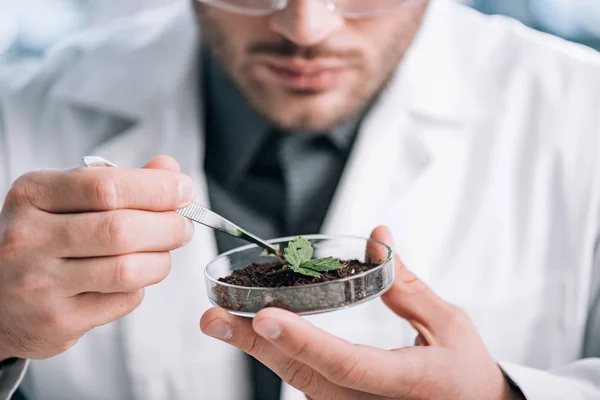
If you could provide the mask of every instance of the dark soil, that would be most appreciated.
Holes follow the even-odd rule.
[[[279,287],[298,286],[336,280],[359,274],[369,270],[377,266],[377,264],[365,264],[353,259],[352,261],[345,262],[346,266],[339,270],[323,273],[321,278],[316,278],[302,275],[294,272],[290,269],[285,270],[282,268],[284,264],[280,262],[259,264],[252,264],[243,269],[235,271],[230,276],[219,279],[219,281],[237,286],[256,287],[265,287],[274,288]]]
[[[260,287],[266,289],[250,292],[248,290],[218,286],[213,289],[218,305],[230,310],[252,313],[256,312],[265,307],[277,307],[296,312],[307,312],[334,307],[341,307],[349,305],[371,296],[373,292],[382,288],[384,283],[381,276],[368,276],[344,282],[340,287],[332,288],[319,286],[305,287],[308,285],[337,280],[357,275],[377,267],[380,264],[367,264],[354,260],[344,262],[345,267],[339,270],[323,273],[321,278],[308,277],[294,272],[288,269],[284,270],[282,262],[277,262],[258,264],[252,264],[242,269],[234,271],[230,276],[218,280],[239,287]],[[270,288],[280,288],[282,287],[296,287],[297,290],[274,292]]]

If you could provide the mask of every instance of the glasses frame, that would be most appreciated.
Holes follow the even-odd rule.
[[[271,9],[259,10],[255,10],[241,6],[238,6],[230,4],[225,0],[195,0],[201,3],[226,11],[242,15],[261,17],[271,15],[283,10],[289,5],[289,0],[273,0],[273,5]],[[344,12],[338,9],[336,5],[336,0],[317,0],[325,3],[326,9],[331,12],[336,12],[344,18],[351,19],[355,19],[376,17],[401,7],[419,0],[397,0],[398,4],[375,10],[368,12]]]

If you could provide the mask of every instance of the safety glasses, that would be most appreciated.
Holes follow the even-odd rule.
[[[323,2],[328,10],[332,12],[336,12],[345,18],[351,18],[355,19],[360,18],[371,17],[384,14],[404,4],[415,0],[310,0]],[[235,13],[254,16],[265,16],[282,10],[288,6],[289,0],[196,0],[202,3]]]

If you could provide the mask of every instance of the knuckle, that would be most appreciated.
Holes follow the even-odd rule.
[[[83,246],[89,245],[88,241],[92,241],[95,239],[100,239],[100,235],[101,231],[95,223],[89,225],[82,222],[82,216],[76,215],[66,215],[60,217],[60,223],[57,224],[52,231],[51,241],[52,240],[52,249],[61,249],[61,251],[69,250],[79,248],[83,248]]]
[[[158,283],[166,278],[170,272],[172,268],[172,257],[170,252],[165,252],[157,257],[161,257],[159,265],[157,269],[157,274],[153,283]]]
[[[54,335],[58,334],[62,334],[67,331],[71,328],[71,324],[67,313],[60,312],[56,307],[47,307],[42,313],[40,322],[45,331],[50,333]]]
[[[112,312],[113,318],[110,320],[115,320],[129,314],[141,305],[144,297],[144,289],[140,289],[132,292],[123,293],[114,309],[113,314]]]
[[[398,273],[398,279],[403,283],[403,287],[406,292],[412,296],[417,296],[425,294],[429,292],[429,288],[423,281],[418,278],[416,274],[409,270],[405,269]]]
[[[31,271],[24,270],[20,270],[17,274],[14,287],[17,292],[22,294],[31,294],[43,292],[50,287],[48,277],[40,273],[35,273]]]
[[[405,385],[399,385],[395,394],[395,397],[400,398],[412,399],[413,398],[433,398],[432,393],[427,392],[436,387],[436,380],[432,378],[431,371],[431,366],[427,363],[423,363],[423,366],[420,366],[418,371],[414,372],[417,378],[410,383]]]
[[[0,231],[0,246],[2,253],[9,254],[31,243],[32,232],[27,223],[22,222],[20,223],[7,223]]]
[[[360,357],[350,354],[345,358],[343,359],[338,368],[334,369],[331,373],[331,380],[341,385],[356,385],[360,383],[364,378],[365,372],[360,366]]]
[[[179,204],[179,195],[178,197],[180,182],[180,178],[178,178],[177,174],[172,173],[168,173],[164,171],[160,171],[161,175],[159,182],[159,186],[157,192],[157,197],[159,200],[160,204],[170,208],[176,208]]]
[[[25,259],[31,260],[40,254],[47,254],[51,249],[48,245],[48,241],[52,239],[51,233],[51,228],[46,225],[46,220],[42,220],[31,215],[31,212],[25,210],[18,215],[4,216],[0,222],[0,259],[5,260],[10,259],[22,261]],[[42,252],[38,254],[38,250]]]
[[[116,184],[112,175],[108,174],[107,175],[100,177],[96,180],[95,179],[94,192],[95,199],[102,209],[109,210],[115,210],[119,208],[119,196]]]
[[[304,352],[307,347],[309,343],[309,341],[308,340],[304,340],[296,349],[295,348],[292,354],[292,358],[297,358]]]
[[[462,330],[463,329],[471,326],[471,321],[469,316],[464,309],[454,305],[449,304],[449,324],[452,329],[458,329]]]
[[[21,206],[24,204],[32,204],[33,191],[36,183],[35,177],[36,173],[30,172],[23,175],[14,181],[6,197],[5,202],[10,205],[15,206]]]
[[[130,292],[139,289],[139,274],[136,268],[134,257],[131,255],[126,255],[124,256],[116,257],[113,269],[112,280],[113,287],[118,287],[126,292]]]
[[[287,370],[284,374],[284,379],[293,387],[303,392],[310,391],[313,396],[317,396],[320,391],[320,384],[313,369],[307,367],[301,363],[293,361],[287,369]]]
[[[129,217],[127,212],[112,212],[107,214],[104,226],[101,230],[99,239],[101,243],[113,244],[121,248],[127,247],[130,242],[130,227],[132,222],[131,217]]]
[[[144,289],[140,289],[133,292],[129,293],[128,292],[128,297],[126,301],[128,308],[132,311],[140,306],[145,296],[145,292]]]
[[[243,351],[252,356],[257,357],[261,354],[262,350],[261,341],[258,335],[254,334],[246,336],[242,341],[240,347]]]

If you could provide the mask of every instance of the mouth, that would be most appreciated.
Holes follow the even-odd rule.
[[[336,86],[339,82],[343,75],[347,73],[351,68],[347,61],[336,59],[325,58],[319,59],[311,59],[283,57],[264,57],[259,61],[259,65],[266,70],[268,76],[288,89],[296,91],[303,91],[318,92],[327,90]]]

